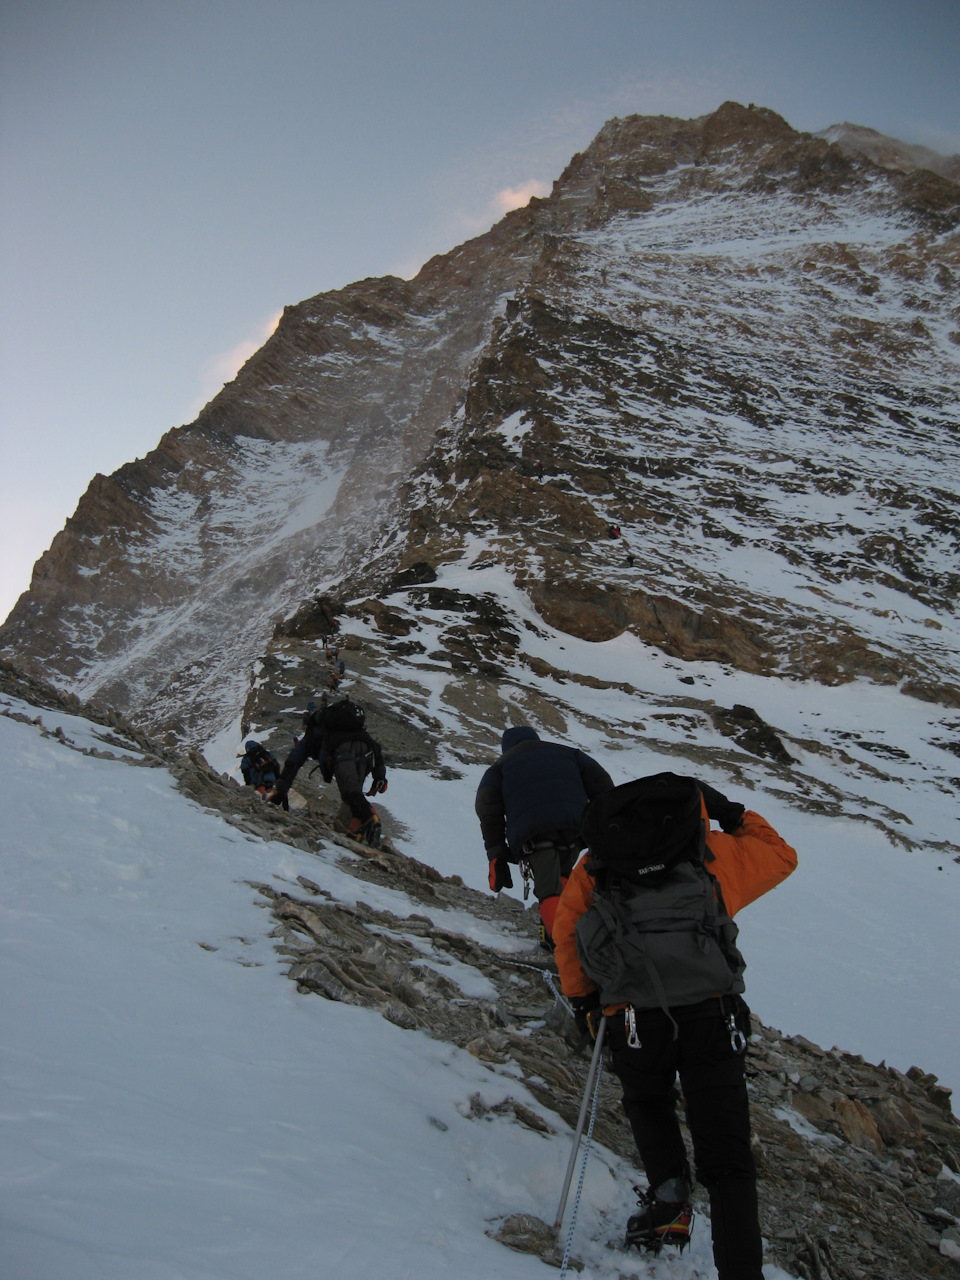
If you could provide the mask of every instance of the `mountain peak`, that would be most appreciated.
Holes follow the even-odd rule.
[[[832,682],[864,677],[957,701],[949,548],[955,535],[950,389],[957,377],[956,264],[942,234],[960,222],[960,188],[941,176],[866,168],[826,138],[798,132],[771,109],[729,102],[699,119],[635,116],[610,121],[558,179],[549,197],[508,215],[485,234],[429,261],[414,280],[368,279],[287,307],[274,334],[192,424],[169,432],[150,455],[93,482],[0,633],[7,653],[182,740],[201,741],[245,705],[251,674],[282,622],[319,591],[346,601],[379,597],[396,571],[419,561],[465,565],[481,541],[549,624],[595,642],[628,631],[676,658]],[[918,615],[895,635],[873,616],[872,599],[886,616]]]
[[[920,168],[929,170],[955,182],[960,181],[960,155],[945,156],[925,146],[905,143],[862,125],[846,122],[830,126],[816,135],[837,146],[847,155],[864,157],[882,168],[907,174]]]

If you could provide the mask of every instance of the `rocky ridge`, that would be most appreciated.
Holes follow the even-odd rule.
[[[129,714],[171,743],[202,742],[236,715],[277,627],[318,589],[389,611],[393,578],[416,564],[477,564],[479,543],[550,624],[592,641],[630,631],[672,656],[833,683],[863,675],[956,706],[956,408],[960,187],[925,168],[903,173],[792,128],[772,111],[729,103],[697,121],[638,116],[610,122],[559,178],[550,197],[511,214],[487,234],[427,264],[414,281],[367,280],[287,309],[276,333],[192,425],[169,432],[155,452],[108,478],[97,477],[0,633],[5,653]]]
[[[57,711],[85,715],[104,726],[104,754],[131,764],[169,768],[185,795],[256,839],[285,842],[327,858],[339,847],[338,865],[357,879],[401,889],[418,909],[406,916],[333,899],[305,876],[293,885],[280,874],[250,888],[268,913],[266,924],[300,992],[370,1008],[400,1027],[420,1030],[466,1049],[492,1068],[490,1096],[504,1095],[492,1104],[477,1094],[463,1103],[477,1123],[518,1123],[543,1132],[553,1132],[557,1117],[574,1124],[585,1080],[586,1058],[575,1053],[570,1018],[544,978],[552,967],[534,946],[531,918],[518,901],[478,893],[391,847],[369,851],[335,832],[335,816],[307,799],[290,814],[264,806],[227,777],[216,774],[196,752],[183,757],[153,743],[115,713],[98,712],[5,664],[0,664],[0,695],[26,700],[45,711],[32,722],[71,749],[71,741],[55,724]],[[917,1066],[905,1074],[761,1025],[756,1019],[747,1057],[763,1228],[770,1256],[795,1275],[818,1280],[899,1280],[953,1276],[960,1258],[960,1128],[950,1109],[950,1093]],[[499,953],[431,919],[431,914],[452,907],[481,919],[500,919],[531,938],[530,952]],[[631,1162],[632,1142],[608,1076],[603,1084],[596,1136],[609,1149]],[[509,1218],[496,1229],[506,1244],[535,1250],[556,1264],[556,1251],[526,1225]],[[461,965],[478,972],[497,990],[495,999],[465,999],[455,978]],[[541,1107],[536,1112],[510,1095],[510,1080],[517,1071]],[[635,1262],[625,1256],[623,1275],[633,1277]]]
[[[852,156],[861,155],[883,168],[909,173],[919,169],[924,169],[955,181],[960,180],[960,155],[945,156],[921,145],[906,144],[865,126],[844,122],[818,132],[817,136],[839,146],[844,153]]]

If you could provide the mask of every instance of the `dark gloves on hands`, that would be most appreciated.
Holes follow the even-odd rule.
[[[731,802],[720,792],[708,784],[697,782],[704,800],[708,816],[712,821],[716,821],[725,833],[731,833],[737,830],[741,824],[745,808],[742,804]]]
[[[373,795],[386,792],[387,788],[387,781],[385,777],[373,780],[369,789],[366,795]]]
[[[513,887],[513,881],[509,863],[503,856],[489,860],[489,887],[494,892],[498,892],[503,889]]]
[[[599,992],[595,990],[586,996],[572,997],[570,1002],[573,1008],[576,1026],[582,1037],[596,1041],[603,1014],[600,1004]]]

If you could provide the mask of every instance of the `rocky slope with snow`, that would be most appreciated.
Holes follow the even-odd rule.
[[[536,1095],[530,1047],[576,1092],[555,1028],[529,1029],[518,1010],[542,1010],[519,972],[510,992],[491,973],[496,960],[464,945],[434,912],[454,907],[477,919],[522,922],[518,904],[479,898],[485,870],[471,798],[506,724],[526,722],[595,756],[618,782],[666,767],[700,776],[765,814],[801,853],[798,872],[744,921],[750,1003],[767,1028],[754,1045],[760,1140],[775,1144],[764,1209],[781,1258],[799,1275],[887,1275],[896,1236],[905,1277],[955,1265],[936,1245],[951,1207],[936,1198],[956,1170],[950,1112],[928,1071],[957,1086],[960,686],[957,664],[960,186],[927,168],[885,164],[824,138],[798,133],[771,112],[729,105],[697,121],[636,117],[610,122],[543,199],[405,281],[368,280],[288,309],[275,335],[192,425],[170,432],[149,457],[95,481],[0,633],[6,656],[153,734],[189,793],[253,842],[271,832],[308,857],[337,857],[330,794],[302,769],[299,815],[264,814],[226,781],[247,733],[285,757],[305,704],[331,685],[330,639],[347,667],[340,689],[361,702],[391,769],[382,817],[399,853],[351,862],[351,873],[377,889],[400,876],[416,912],[343,912],[323,894],[328,877],[260,879],[284,957],[301,988],[473,1046]],[[410,950],[466,961],[497,987],[502,1016],[465,1007],[454,1026],[445,985],[403,967]],[[797,1228],[786,1211],[798,1199],[815,1207]],[[806,1041],[847,1047],[818,1054]]]
[[[202,742],[233,719],[279,625],[318,590],[389,611],[394,575],[415,566],[498,564],[547,624],[594,642],[628,631],[671,656],[832,684],[862,676],[956,707],[957,393],[960,187],[925,168],[901,173],[791,128],[773,112],[730,104],[696,121],[635,117],[610,122],[558,180],[550,197],[511,214],[489,233],[426,265],[414,281],[369,280],[288,308],[276,333],[192,425],[169,432],[154,453],[108,477],[97,477],[1,631],[4,652],[182,742]],[[456,684],[483,674],[468,636]],[[509,647],[512,626],[487,625],[480,646]],[[451,631],[478,632],[466,603],[454,604]]]
[[[122,1240],[128,1274],[166,1254],[145,1232],[128,1242],[113,1210],[101,1222],[99,1186],[109,1184],[120,1138],[106,1113],[94,1138],[81,1140],[64,1114],[68,1098],[118,1068],[136,1071],[138,1127],[171,1106],[138,1056],[147,1048],[129,1033],[99,1061],[85,1053],[91,1020],[110,1028],[123,1002],[127,969],[136,975],[133,990],[157,1001],[156,982],[167,990],[171,1024],[160,1032],[159,1052],[171,1054],[186,1036],[184,1093],[196,1092],[223,1014],[196,1003],[203,955],[219,971],[264,969],[267,935],[302,1004],[284,1023],[291,1038],[320,1019],[326,1034],[291,1058],[287,1044],[270,1042],[260,1108],[269,1118],[303,1071],[334,1079],[297,1126],[306,1136],[329,1109],[348,1115],[353,1154],[364,1145],[362,1116],[383,1100],[353,1093],[326,1013],[329,1002],[359,1013],[368,1045],[387,1044],[397,1028],[411,1038],[407,1052],[426,1071],[431,1040],[442,1044],[457,1111],[435,1100],[429,1125],[445,1134],[456,1117],[458,1145],[470,1152],[454,1216],[477,1235],[472,1242],[458,1232],[462,1274],[521,1274],[483,1260],[484,1232],[508,1246],[558,1262],[556,1243],[533,1212],[510,1212],[510,1202],[552,1212],[588,1068],[570,1020],[545,978],[552,967],[534,944],[532,917],[514,897],[493,898],[426,864],[400,823],[382,851],[371,851],[337,834],[335,813],[321,797],[288,814],[264,805],[202,759],[159,747],[115,714],[97,713],[0,663],[0,724],[17,760],[32,761],[66,799],[84,778],[83,809],[71,822],[78,845],[61,847],[42,891],[40,849],[34,845],[0,867],[11,885],[28,863],[31,900],[44,901],[43,924],[9,895],[5,968],[33,957],[21,982],[42,986],[63,940],[69,945],[78,998],[101,1011],[60,1027],[63,1069],[81,1063],[81,1081],[56,1080],[49,1061],[24,1077],[38,1034],[29,1017],[8,1022],[4,1119],[45,1153],[35,1173],[44,1213],[28,1212],[21,1168],[0,1160],[0,1180],[10,1179],[7,1218],[17,1240],[34,1223],[18,1269],[9,1252],[10,1275],[41,1275],[53,1239],[63,1268],[77,1274],[74,1214],[82,1221],[83,1257],[102,1260]],[[747,1060],[768,1274],[853,1280],[941,1280],[954,1274],[960,1254],[960,1127],[950,1109],[950,1092],[917,1065],[904,1072],[764,1025],[756,1018]],[[284,1163],[255,1146],[265,1139],[236,1080],[223,1090],[225,1126],[242,1135],[237,1171],[216,1166],[223,1135],[203,1112],[190,1123],[198,1149],[179,1149],[165,1183],[192,1182],[191,1202],[175,1232],[192,1244],[177,1273],[186,1275],[207,1252],[204,1275],[222,1275],[216,1213],[208,1212],[228,1184],[231,1213],[246,1194],[242,1171],[254,1170],[257,1198],[273,1209],[268,1229],[249,1223],[243,1245],[271,1253],[274,1275],[302,1275],[300,1251],[316,1249],[315,1232],[277,1241],[280,1197],[298,1233],[300,1185],[339,1179],[336,1206],[323,1199],[319,1212],[366,1218],[367,1246],[381,1256],[450,1249],[451,1210],[423,1198],[440,1168],[423,1147],[394,1150],[385,1132],[369,1139],[388,1180],[413,1163],[420,1229],[410,1240],[368,1210],[366,1176],[356,1185],[328,1143],[317,1146],[291,1186],[280,1174]],[[594,1280],[678,1274],[676,1259],[650,1264],[619,1250],[619,1206],[638,1177],[635,1151],[609,1076],[603,1082],[588,1186],[572,1254]],[[188,882],[170,874],[163,855],[174,812],[158,836],[145,818],[146,795],[169,795],[170,773],[197,818],[196,847],[169,851],[175,865],[199,863]],[[169,1212],[157,1195],[155,1162],[163,1144],[156,1133],[123,1157],[124,1202],[134,1216]],[[218,878],[255,858],[259,871],[229,895],[243,906],[240,936],[225,936]],[[393,1129],[423,1102],[385,1054]],[[682,1277],[710,1275],[708,1233],[701,1222]],[[247,1018],[271,1017],[277,1002],[259,981]],[[131,827],[121,795],[141,790]],[[475,1060],[471,1080],[451,1055],[459,1050]],[[256,1035],[231,1048],[243,1058],[255,1051]],[[98,902],[96,944],[83,925]],[[56,1105],[37,1091],[40,1076],[57,1095]],[[495,1152],[518,1161],[505,1178]],[[187,962],[191,995],[175,983]],[[185,894],[194,904],[189,915],[177,905]],[[463,1130],[483,1131],[484,1148]]]

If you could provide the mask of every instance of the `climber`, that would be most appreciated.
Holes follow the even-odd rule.
[[[691,1228],[691,1174],[675,1109],[674,1081],[679,1074],[699,1179],[709,1191],[714,1257],[719,1280],[764,1280],[744,1060],[751,1019],[742,997],[744,964],[731,916],[787,877],[796,868],[797,854],[761,816],[695,779],[664,773],[616,787],[587,806],[580,829],[588,850],[573,870],[558,905],[554,925],[555,957],[565,995],[571,1000],[580,1032],[596,1037],[605,1016],[605,1040],[623,1090],[623,1103],[649,1184],[627,1226],[626,1244],[658,1251],[664,1243],[687,1244]]]
[[[280,767],[278,759],[257,741],[250,739],[244,745],[244,753],[240,762],[240,769],[246,786],[254,787],[261,795],[275,786],[280,773]]]
[[[475,806],[489,863],[489,886],[494,893],[513,886],[510,863],[519,864],[526,880],[531,877],[539,908],[541,946],[551,951],[553,921],[561,890],[583,846],[578,830],[580,818],[589,800],[614,786],[605,769],[576,748],[541,741],[534,728],[518,725],[503,732],[500,757],[483,775],[476,796]]]
[[[305,730],[286,759],[274,791],[266,797],[273,803],[283,803],[298,771],[308,758],[317,759],[325,783],[336,779],[341,797],[350,810],[349,834],[375,847],[380,843],[381,825],[379,816],[369,803],[363,791],[363,782],[368,773],[373,773],[369,795],[385,792],[387,788],[386,770],[380,745],[364,727],[364,711],[348,698],[316,709],[305,726]]]

